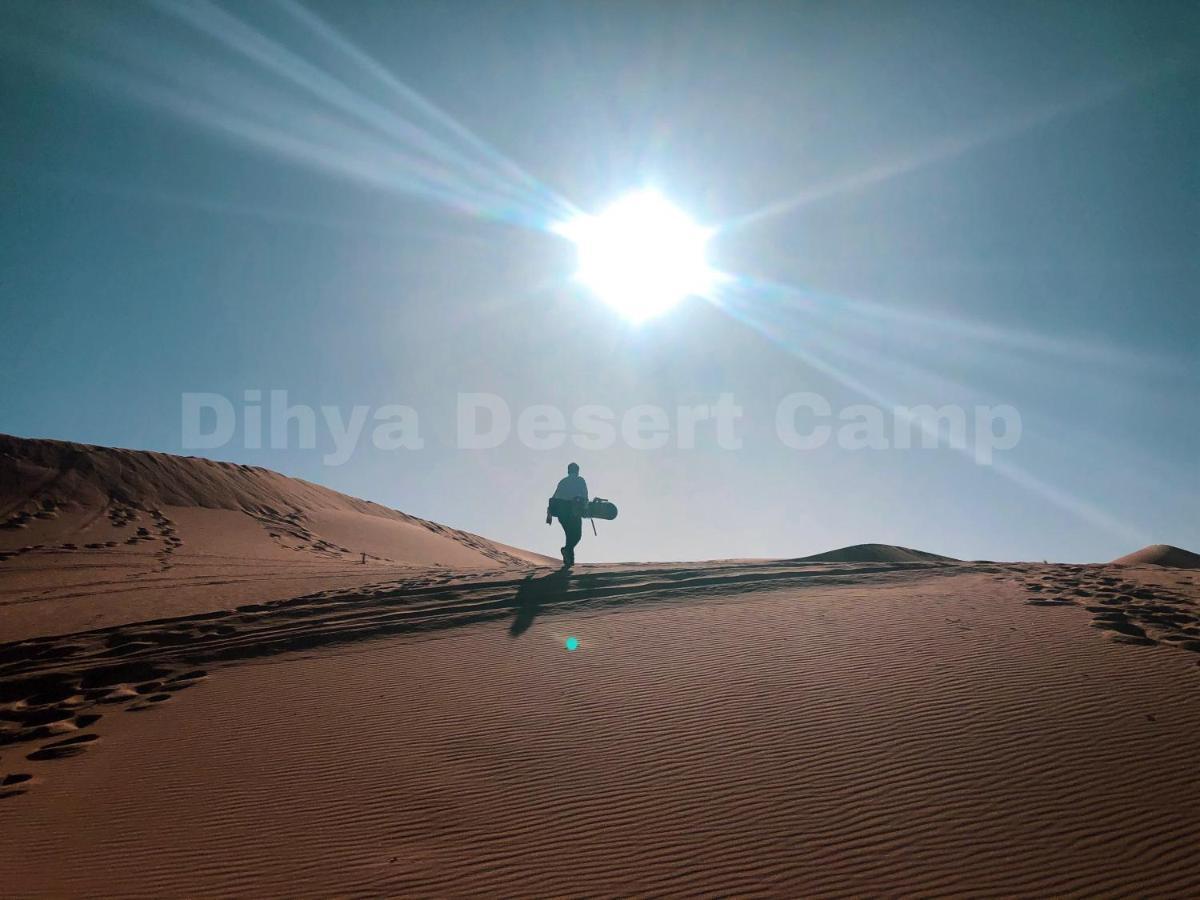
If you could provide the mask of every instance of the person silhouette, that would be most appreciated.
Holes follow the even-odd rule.
[[[553,495],[548,504],[546,520],[547,524],[551,524],[552,518],[557,517],[564,531],[565,545],[561,550],[564,568],[570,568],[574,563],[574,550],[582,535],[582,515],[588,500],[588,489],[585,481],[579,474],[579,465],[573,462],[567,466],[568,475],[560,480]]]

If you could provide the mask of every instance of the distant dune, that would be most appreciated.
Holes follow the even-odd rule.
[[[849,546],[818,554],[802,557],[799,561],[816,562],[958,562],[954,558],[894,545],[869,543]]]
[[[1148,546],[1132,553],[1113,560],[1111,564],[1128,565],[1155,565],[1174,568],[1193,569],[1200,568],[1200,555],[1174,546],[1162,544]]]
[[[251,600],[274,599],[377,579],[386,568],[512,569],[554,562],[544,557],[262,468],[166,454],[0,435],[0,604],[8,609],[0,624],[0,640],[224,608]]]

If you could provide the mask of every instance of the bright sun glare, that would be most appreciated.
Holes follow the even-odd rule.
[[[706,260],[706,246],[710,231],[700,227],[655,191],[648,190],[625,195],[597,216],[582,216],[558,226],[557,231],[576,245],[578,258],[577,280],[627,318],[639,322],[661,314],[688,296],[705,294],[712,288],[717,276]]]

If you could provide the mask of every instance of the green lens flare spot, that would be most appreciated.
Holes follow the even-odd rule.
[[[567,651],[575,651],[580,645],[579,640],[575,637],[568,637],[565,641],[565,646]]]

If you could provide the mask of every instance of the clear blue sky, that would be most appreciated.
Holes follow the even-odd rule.
[[[555,553],[560,533],[543,525],[544,499],[573,458],[596,493],[616,499],[623,512],[580,548],[580,561],[801,555],[855,542],[890,542],[967,558],[1103,561],[1154,541],[1200,549],[1200,198],[1199,9],[1188,3],[306,3],[35,3],[0,9],[0,359],[0,432],[180,452],[182,393],[287,389],[291,403],[415,407],[425,448],[381,451],[365,440],[344,466],[323,464],[328,448],[252,449],[240,438],[206,455],[261,465],[511,543]],[[710,245],[714,264],[743,278],[737,312],[697,297],[637,328],[570,282],[574,251],[538,213],[570,204],[590,212],[647,183],[719,233]],[[726,390],[744,407],[740,450],[722,450],[702,435],[695,450],[530,450],[514,439],[491,451],[455,447],[457,392],[495,392],[517,412],[527,404],[634,406],[709,403]],[[794,391],[819,392],[836,410],[855,403],[1010,404],[1021,413],[1023,438],[994,468],[951,450],[790,450],[775,436],[776,405]]]

